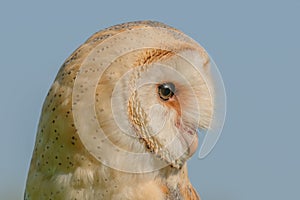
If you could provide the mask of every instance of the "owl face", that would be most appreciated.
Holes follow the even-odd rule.
[[[193,154],[197,147],[197,136],[196,131],[199,125],[199,114],[194,110],[199,110],[194,98],[196,98],[192,91],[184,80],[174,80],[172,77],[163,79],[156,76],[157,80],[151,84],[146,84],[138,88],[129,99],[128,105],[128,118],[138,139],[142,142],[147,150],[151,153],[153,153],[174,167],[181,167],[185,160]]]
[[[201,73],[191,63],[186,60],[187,56],[194,57],[192,50],[185,52],[185,58],[175,55],[171,52],[168,54],[164,52],[165,56],[158,59],[152,58],[152,56],[158,56],[158,49],[149,49],[136,52],[117,59],[104,74],[98,88],[99,93],[112,93],[108,96],[106,101],[99,99],[96,107],[101,126],[105,133],[108,133],[110,139],[115,145],[124,147],[128,146],[126,150],[151,154],[156,159],[160,159],[167,165],[180,168],[191,155],[196,151],[198,142],[197,133],[197,129],[201,128],[204,129],[208,127],[211,119],[212,109],[212,97],[206,82]],[[138,58],[144,61],[139,63],[132,61],[127,63],[135,63],[135,66],[126,66],[124,60],[134,60]],[[113,68],[125,68],[124,72],[113,77]],[[106,107],[111,107],[112,113],[108,112],[101,112]],[[111,127],[115,127],[114,133],[111,133]],[[109,102],[106,106],[104,102]]]

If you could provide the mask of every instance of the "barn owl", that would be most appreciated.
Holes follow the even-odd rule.
[[[210,130],[216,109],[215,100],[216,96],[214,80],[211,74],[210,59],[205,50],[193,40],[178,30],[162,23],[150,21],[138,21],[113,26],[94,34],[65,61],[48,93],[43,106],[25,190],[24,200],[92,200],[96,199],[133,200],[149,199],[154,200],[195,200],[200,198],[188,178],[186,161],[196,152],[198,144],[197,130]]]

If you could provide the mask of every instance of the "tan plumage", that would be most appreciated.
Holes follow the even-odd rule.
[[[200,199],[188,179],[186,161],[195,152],[197,145],[197,136],[196,131],[198,127],[205,129],[209,127],[213,113],[213,99],[214,95],[209,73],[209,58],[204,50],[195,42],[179,31],[161,23],[148,21],[126,23],[111,27],[93,35],[68,58],[61,68],[48,94],[43,107],[37,134],[36,141],[26,185],[25,199],[31,200],[54,199],[71,199],[75,200],[94,199]],[[173,84],[176,89],[168,93]],[[167,92],[169,97],[162,95]]]

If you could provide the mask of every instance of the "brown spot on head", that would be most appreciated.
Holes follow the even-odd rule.
[[[140,56],[138,56],[138,58],[135,63],[134,66],[140,66],[147,65],[151,64],[160,60],[163,60],[168,58],[175,54],[173,53],[175,52],[171,51],[162,49],[147,49],[149,50],[142,51]]]

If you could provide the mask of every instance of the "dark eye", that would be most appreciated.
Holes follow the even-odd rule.
[[[158,86],[158,93],[161,99],[165,101],[169,100],[174,94],[175,90],[175,85],[172,83],[164,83]]]

